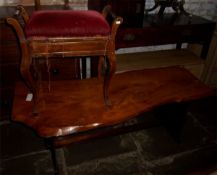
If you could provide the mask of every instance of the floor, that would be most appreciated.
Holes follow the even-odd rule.
[[[159,121],[156,117],[153,111],[146,113],[138,118],[149,122],[154,123],[153,127],[146,129],[117,136],[79,143],[57,150],[59,166],[61,167],[61,174],[68,175],[142,175],[194,175],[197,171],[206,173],[201,175],[208,175],[217,171],[217,142],[216,131],[217,127],[216,116],[216,111],[217,97],[191,103],[188,110],[188,116],[181,133],[179,142],[173,138],[171,134]],[[0,132],[1,136],[0,167],[0,175],[49,175],[53,174],[49,151],[44,146],[43,140],[36,135],[31,129],[17,123],[6,121],[1,123]]]

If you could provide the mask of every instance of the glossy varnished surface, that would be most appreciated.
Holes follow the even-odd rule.
[[[110,95],[113,107],[109,108],[105,106],[103,101],[101,83],[97,79],[93,79],[68,81],[59,81],[51,82],[51,92],[47,93],[47,85],[45,82],[43,97],[44,101],[42,109],[38,116],[32,116],[32,102],[25,102],[27,91],[22,83],[17,84],[13,107],[13,120],[21,122],[35,129],[39,135],[45,137],[60,136],[75,133],[105,126],[111,126],[120,123],[163,104],[193,100],[208,96],[212,94],[212,90],[200,82],[187,71],[185,69],[177,67],[171,67],[169,68],[148,69],[144,70],[127,72],[115,75],[112,81],[112,85],[110,91]]]

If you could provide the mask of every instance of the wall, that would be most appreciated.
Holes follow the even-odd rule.
[[[185,9],[189,12],[198,15],[202,16],[209,19],[217,19],[216,14],[216,10],[215,6],[217,5],[217,1],[215,0],[185,0]],[[32,5],[34,4],[34,0],[0,0],[0,6],[7,5],[15,5],[19,4],[28,5]],[[83,9],[87,8],[87,1],[89,0],[70,0],[71,4],[71,6],[77,9]],[[41,0],[42,4],[63,4],[63,0]],[[154,0],[146,0],[146,8],[150,8],[154,3]],[[168,11],[172,10],[168,8],[167,11]]]
[[[34,5],[34,0],[0,0],[0,6],[6,5],[7,6],[11,6],[19,4],[26,5]],[[72,9],[76,9],[78,10],[83,9],[87,9],[87,4],[88,0],[69,0],[70,2],[70,6],[74,8]],[[52,5],[56,4],[56,5],[60,4],[64,4],[64,1],[62,0],[41,0],[41,4],[44,5]]]
[[[184,7],[187,12],[197,15],[202,16],[208,19],[217,19],[216,16],[216,9],[217,1],[215,0],[185,0],[185,4]],[[154,2],[153,0],[146,0],[146,9],[147,9],[153,6]],[[172,9],[168,8],[167,7],[166,11],[172,11]]]

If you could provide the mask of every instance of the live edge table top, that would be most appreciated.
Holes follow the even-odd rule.
[[[110,98],[113,106],[109,108],[104,105],[102,93],[102,83],[96,78],[82,80],[62,81],[55,81],[51,82],[51,89],[48,93],[46,81],[43,87],[43,106],[38,116],[32,116],[32,102],[25,101],[28,91],[22,82],[17,83],[13,106],[12,116],[12,120],[20,122],[36,130],[39,135],[43,137],[65,136],[66,135],[112,125],[118,124],[161,105],[169,103],[189,101],[198,99],[212,95],[212,90],[195,78],[193,75],[183,68],[177,67],[149,69],[135,71],[125,72],[117,74],[113,77],[110,89]]]

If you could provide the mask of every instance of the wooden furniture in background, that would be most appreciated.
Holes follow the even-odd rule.
[[[181,43],[198,43],[203,45],[201,56],[202,58],[206,58],[208,51],[213,32],[214,32],[215,26],[216,23],[201,17],[193,15],[187,16],[186,15],[166,14],[160,17],[155,14],[149,14],[144,16],[144,1],[122,0],[108,0],[104,1],[96,0],[88,0],[88,8],[100,11],[107,4],[111,4],[112,10],[116,15],[121,16],[125,19],[117,34],[116,44],[116,48],[122,48],[142,46],[158,45],[169,44],[177,44],[177,48],[181,48]]]
[[[193,15],[190,17],[185,15],[181,15],[177,17],[173,18],[173,14],[165,14],[161,19],[156,15],[149,15],[145,17],[143,23],[142,27],[138,28],[127,28],[121,27],[117,35],[117,42],[116,44],[117,48],[133,47],[140,46],[160,45],[167,44],[177,44],[177,49],[181,49],[182,43],[197,43],[202,45],[201,58],[205,59],[208,53],[209,46],[212,38],[216,23],[198,16]]]
[[[200,73],[203,71],[204,63],[200,64],[207,56],[211,40],[215,27],[215,22],[206,19],[198,16],[193,15],[187,16],[183,14],[179,15],[175,14],[165,14],[160,17],[156,14],[152,14],[144,15],[144,8],[137,8],[141,10],[136,10],[136,7],[144,7],[144,1],[139,1],[128,0],[124,1],[120,0],[117,1],[113,0],[99,1],[101,0],[88,0],[88,8],[90,9],[101,10],[105,4],[111,4],[113,12],[118,15],[120,15],[125,19],[122,25],[118,31],[116,41],[116,49],[123,48],[134,47],[163,45],[168,44],[176,44],[176,49],[181,49],[184,42],[189,44],[196,43],[202,45],[202,49],[197,61],[191,63],[197,67],[201,67]],[[133,60],[139,64],[140,60],[137,60],[137,54],[131,55]],[[143,57],[148,61],[146,62],[151,62],[147,56],[150,54],[143,52]],[[162,66],[168,64],[161,61]],[[152,63],[152,67],[154,67],[156,63]],[[97,72],[91,73],[96,76]],[[191,67],[190,65],[186,65],[187,68]],[[142,67],[147,68],[147,66],[145,65]],[[182,65],[183,64],[187,61],[183,61]],[[186,56],[189,56],[188,52]],[[179,63],[175,64],[179,66]],[[189,69],[194,69],[193,67]],[[137,20],[130,20],[135,19]]]
[[[128,27],[130,28],[141,27],[144,16],[144,0],[103,0],[88,0],[88,9],[93,10],[101,11],[106,5],[110,5],[112,8],[112,12],[113,12],[118,16],[119,16],[123,17],[124,21],[123,20],[122,29],[124,26],[124,28]]]

